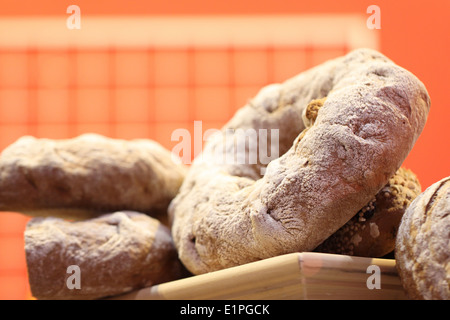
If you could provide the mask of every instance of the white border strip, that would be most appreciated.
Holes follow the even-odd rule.
[[[285,46],[299,45],[320,46],[346,45],[350,49],[365,47],[378,49],[378,32],[366,27],[365,16],[349,14],[339,15],[229,16],[146,16],[84,17],[81,13],[81,29],[67,29],[66,19],[70,16],[34,18],[8,18],[0,20],[0,47],[14,48],[35,47],[116,47],[137,47],[152,46],[156,47],[247,46],[258,46],[262,45]]]

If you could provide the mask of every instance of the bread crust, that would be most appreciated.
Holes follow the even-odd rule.
[[[406,211],[401,222],[396,240],[395,252],[396,264],[403,286],[408,297],[412,299],[441,300],[450,300],[450,294],[450,177],[446,177],[430,186],[413,201]]]
[[[96,299],[121,294],[129,291],[180,278],[184,273],[184,269],[179,260],[171,237],[170,230],[155,219],[143,214],[128,211],[106,214],[96,218],[74,222],[52,217],[31,219],[25,230],[25,248],[30,288],[33,296],[38,299]],[[79,266],[79,288],[74,288],[67,285],[68,279],[73,273],[69,266]],[[69,283],[77,283],[69,278]]]
[[[367,257],[382,257],[394,251],[398,229],[403,215],[410,204],[421,192],[421,186],[417,177],[412,171],[405,168],[400,168],[384,187],[380,190],[372,200],[365,206],[348,222],[336,232],[317,247],[314,251],[319,252],[349,255]]]
[[[425,87],[416,77],[381,54],[370,49],[358,49],[341,58],[331,60],[282,83],[265,87],[224,126],[223,130],[210,138],[201,155],[195,159],[176,197],[168,209],[173,222],[172,232],[181,260],[192,273],[198,274],[242,264],[290,252],[311,251],[341,227],[380,190],[400,167],[424,127],[429,109],[430,101]],[[263,177],[259,174],[263,163],[248,165],[217,162],[215,156],[235,151],[227,145],[226,133],[238,129],[279,129],[279,149],[281,156],[268,164]],[[299,135],[305,128],[302,119],[303,109],[313,100],[327,97],[314,123],[299,140]],[[247,157],[252,150],[246,149]]]
[[[186,172],[186,166],[172,161],[170,152],[154,141],[142,139],[130,141],[110,138],[96,134],[84,134],[75,138],[62,140],[38,139],[28,136],[21,138],[3,151],[0,157],[0,211],[14,211],[36,216],[54,216],[73,219],[83,219],[97,216],[104,213],[125,210],[131,210],[149,214],[162,219],[167,215],[167,206],[178,191]]]

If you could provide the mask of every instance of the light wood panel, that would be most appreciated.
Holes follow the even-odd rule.
[[[259,261],[231,268],[153,286],[113,298],[113,299],[152,300],[156,299],[171,300],[251,300],[256,299],[261,300],[268,299],[277,300],[300,299],[329,300],[333,299],[370,300],[380,299],[384,300],[405,299],[403,289],[395,267],[395,260],[389,259],[380,259],[318,253],[306,252],[288,254]],[[372,288],[377,282],[380,288]]]

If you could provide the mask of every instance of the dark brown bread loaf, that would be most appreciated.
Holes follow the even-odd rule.
[[[179,261],[169,230],[158,221],[146,215],[133,212],[116,212],[88,220],[72,222],[52,217],[31,219],[26,228],[25,235],[25,247],[30,287],[33,296],[39,299],[96,299],[124,293],[129,291],[180,278],[184,273],[184,269]],[[71,266],[79,267],[79,288],[72,287],[78,282],[68,278],[76,275]]]

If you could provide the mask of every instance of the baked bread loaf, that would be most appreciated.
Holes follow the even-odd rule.
[[[450,300],[450,177],[446,177],[430,186],[413,201],[406,211],[401,222],[396,240],[395,255],[397,269],[407,296],[412,299],[441,300]]]
[[[385,256],[393,251],[395,247],[397,231],[402,217],[409,205],[421,192],[421,186],[417,177],[412,171],[405,168],[400,168],[384,187],[377,193],[373,199],[365,206],[348,222],[336,232],[317,247],[314,251],[318,252],[340,254],[367,257],[381,257]]]
[[[38,299],[96,299],[124,293],[133,290],[176,279],[182,277],[185,270],[179,261],[169,230],[157,220],[147,215],[126,211],[107,214],[89,220],[72,222],[52,217],[30,219],[25,231],[25,249],[29,280],[32,295]],[[72,266],[78,267],[78,289],[75,270]]]
[[[172,161],[170,152],[154,141],[141,139],[129,141],[109,138],[96,134],[85,134],[75,138],[62,140],[38,139],[29,136],[23,137],[5,149],[0,155],[0,211],[14,211],[36,216],[55,216],[73,219],[83,219],[93,217],[103,213],[125,210],[137,211],[155,216],[163,220],[167,213],[167,205],[177,193],[187,169],[183,164]]]
[[[351,219],[388,181],[400,167],[425,125],[430,105],[429,97],[423,84],[412,74],[374,50],[359,49],[306,71],[281,84],[275,84],[265,87],[250,101],[218,132],[211,136],[201,154],[195,159],[177,195],[168,207],[172,226],[172,234],[181,260],[192,273],[198,274],[234,266],[282,254],[301,251],[311,251]],[[255,157],[255,151],[262,151],[249,144],[238,150],[234,146],[249,137],[241,132],[265,132],[268,137],[271,130],[278,130],[278,139],[272,139],[268,145],[271,150],[278,150],[281,156],[266,163],[261,160],[261,154]],[[313,125],[302,135],[305,126],[302,120],[303,109],[312,101],[326,97]],[[241,163],[229,159],[258,159]]]

